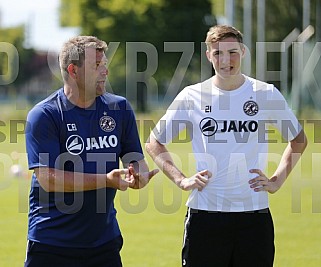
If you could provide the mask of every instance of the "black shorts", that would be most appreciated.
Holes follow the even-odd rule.
[[[211,267],[215,266],[222,267],[273,267],[275,249],[274,244],[274,228],[272,218],[269,209],[247,212],[216,212],[188,209],[185,221],[185,227],[182,254],[182,267]]]
[[[121,236],[114,239],[101,246],[93,248],[68,248],[52,246],[35,242],[29,241],[28,242],[26,260],[24,266],[27,267],[85,267],[121,267],[122,265],[120,255],[120,251],[123,244],[123,240]]]

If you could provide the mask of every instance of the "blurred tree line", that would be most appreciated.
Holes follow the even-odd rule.
[[[53,88],[52,87],[58,88],[61,84],[53,70],[49,68],[48,59],[52,56],[58,57],[55,55],[49,55],[49,52],[42,51],[38,51],[28,45],[26,39],[26,25],[19,25],[15,27],[5,28],[0,28],[0,101],[16,101],[16,107],[19,109],[26,109],[26,102],[37,102],[44,98]]]
[[[24,25],[12,28],[0,28],[1,43],[0,58],[0,84],[2,89],[5,90],[3,85],[11,85],[6,88],[6,92],[10,90],[9,88],[14,86],[10,81],[15,81],[15,86],[18,86],[31,76],[33,70],[29,68],[29,64],[35,52],[32,48],[28,49],[24,47],[24,36],[25,29]]]
[[[127,96],[133,103],[137,103],[137,108],[143,111],[146,109],[146,92],[161,97],[168,96],[173,97],[187,84],[194,83],[201,80],[201,55],[205,53],[201,49],[200,45],[204,40],[208,28],[225,16],[225,0],[209,0],[205,1],[189,0],[134,0],[130,1],[122,0],[81,0],[72,2],[67,0],[62,0],[61,11],[61,25],[72,26],[80,25],[83,34],[95,35],[109,42],[120,42],[116,52],[112,59],[109,76],[111,88],[116,92]],[[281,42],[296,27],[301,33],[303,29],[303,0],[265,0],[265,42]],[[147,42],[153,45],[157,51],[157,70],[148,74],[157,80],[157,86],[153,86],[153,81],[149,79],[149,83],[140,83],[135,80],[131,83],[131,72],[144,72],[148,67],[148,55],[139,52],[136,59],[132,61],[128,48],[131,42]],[[252,0],[252,10],[251,71],[251,75],[256,75],[256,48],[258,24],[262,18],[258,14],[258,0]],[[247,0],[234,0],[234,25],[245,34],[244,21],[244,5]],[[280,64],[281,52],[270,53],[267,58],[268,71],[277,71],[281,69]],[[320,21],[315,10],[320,0],[310,0],[310,24],[321,29]],[[190,60],[186,58],[184,63],[189,68],[177,68],[184,55],[183,50],[188,48],[183,42],[193,42],[193,55]],[[164,42],[181,42],[181,49],[176,47],[172,52],[164,51]],[[275,83],[281,90],[280,81],[268,81]],[[292,56],[289,52],[289,67],[292,63]],[[289,69],[288,79],[292,81],[292,73]],[[313,39],[320,42],[320,34]],[[175,74],[182,73],[172,80]],[[136,63],[137,59],[137,67],[130,63]]]
[[[128,97],[136,109],[144,111],[153,106],[153,100],[158,98],[158,102],[166,104],[187,84],[198,82],[204,78],[201,74],[201,59],[204,54],[200,43],[204,42],[206,33],[209,27],[220,22],[225,15],[225,0],[121,0],[81,0],[75,1],[61,0],[60,11],[60,20],[61,26],[67,26],[80,27],[82,35],[94,35],[109,43],[108,57],[110,61],[108,90]],[[303,31],[303,0],[266,0],[265,26],[265,42],[281,42],[294,28]],[[36,51],[31,48],[24,48],[24,26],[7,29],[0,29],[1,41],[9,42],[15,46],[19,55],[19,73],[14,84],[7,85],[6,89],[19,86],[38,73],[33,63]],[[255,46],[257,39],[257,26],[261,18],[257,14],[257,6],[258,0],[252,0],[252,49],[251,54],[256,55]],[[234,17],[234,25],[245,33],[243,19],[244,3],[248,0],[234,0],[235,8]],[[320,21],[321,15],[317,16],[316,7],[320,8],[320,0],[310,0],[311,11],[310,24],[317,28],[321,29]],[[268,60],[268,70],[280,70],[280,53],[269,53]],[[0,76],[5,73],[10,63],[4,53],[0,53]],[[255,75],[255,55],[252,59],[252,75]],[[315,34],[314,41],[320,41],[320,34]]]

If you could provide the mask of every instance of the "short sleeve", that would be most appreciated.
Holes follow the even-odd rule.
[[[189,130],[190,123],[189,122],[190,111],[192,110],[192,103],[188,99],[187,88],[186,88],[180,92],[171,104],[164,115],[159,121],[151,133],[158,142],[165,145],[171,142],[179,133],[181,131],[186,128]]]
[[[273,123],[273,125],[278,129],[282,136],[286,141],[290,141],[294,139],[301,131],[302,127],[300,123],[294,113],[289,106],[287,102],[283,96],[278,89],[273,86],[273,88],[270,92],[270,96],[269,97],[268,102],[271,103],[269,109],[269,117]]]
[[[27,118],[26,139],[26,148],[28,156],[28,161],[29,169],[31,169],[42,166],[54,168],[55,166],[55,162],[60,153],[59,132],[49,111],[39,106],[35,106],[28,114]]]
[[[123,120],[122,124],[123,130],[122,138],[121,142],[122,146],[120,156],[122,159],[123,163],[129,163],[132,161],[139,161],[145,158],[144,157],[141,145],[138,131],[137,127],[136,118],[133,110],[131,106],[127,100],[125,102],[126,107],[122,109],[123,113]]]

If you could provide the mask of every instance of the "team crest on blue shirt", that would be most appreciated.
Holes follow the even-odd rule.
[[[253,116],[257,114],[259,110],[258,104],[255,101],[251,100],[246,102],[245,103],[243,106],[243,111],[244,111],[246,115],[251,116]]]
[[[114,130],[116,126],[116,124],[115,120],[111,117],[106,115],[106,113],[104,113],[104,116],[100,118],[100,119],[99,123],[102,130],[106,132],[110,132]]]

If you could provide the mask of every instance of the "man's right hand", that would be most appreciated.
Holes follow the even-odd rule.
[[[185,178],[181,180],[178,186],[183,190],[187,191],[195,189],[198,189],[198,191],[202,191],[204,187],[208,184],[209,178],[212,176],[211,172],[207,170],[204,170],[197,173],[191,177],[189,178]]]
[[[128,179],[129,174],[129,170],[127,169],[115,169],[107,173],[107,177],[106,181],[107,183],[107,187],[118,189],[122,191],[124,191],[128,189],[128,188],[133,182]]]

